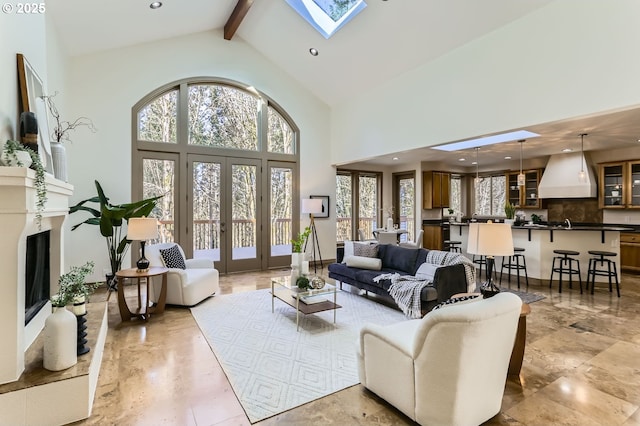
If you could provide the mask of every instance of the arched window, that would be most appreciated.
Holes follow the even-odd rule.
[[[287,113],[269,98],[251,87],[232,81],[212,78],[179,81],[160,88],[143,98],[132,108],[132,181],[134,197],[139,198],[165,194],[152,214],[161,222],[161,240],[179,242],[188,256],[211,258],[222,273],[289,265],[291,249],[290,241],[295,231],[293,224],[298,224],[298,191],[299,131]]]

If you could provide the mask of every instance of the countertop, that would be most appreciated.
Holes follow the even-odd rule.
[[[629,227],[617,225],[609,225],[605,224],[601,225],[577,225],[569,227],[560,225],[532,224],[533,225],[524,224],[526,225],[513,225],[511,229],[517,229],[559,231],[608,231],[631,232],[640,232],[639,229],[629,226]],[[453,226],[469,226],[469,223],[455,223],[449,223]]]

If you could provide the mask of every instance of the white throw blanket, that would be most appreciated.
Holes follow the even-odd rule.
[[[475,266],[472,261],[459,253],[446,251],[430,250],[426,256],[426,262],[442,266],[447,266],[461,264],[464,266],[468,289],[469,292],[474,292],[476,284],[475,279]]]
[[[430,283],[425,280],[419,280],[415,277],[409,276],[401,276],[397,273],[392,274],[382,274],[377,276],[372,280],[375,282],[386,279],[390,280],[391,284],[388,291],[390,295],[406,316],[412,318],[421,318],[421,290]]]

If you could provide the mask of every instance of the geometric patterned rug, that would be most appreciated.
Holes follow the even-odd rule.
[[[271,289],[260,290],[213,297],[190,310],[192,314],[222,367],[249,419],[253,423],[359,383],[355,351],[359,331],[364,324],[369,323],[384,325],[407,320],[401,312],[348,292],[338,291],[337,303],[343,307],[337,310],[336,324],[333,323],[333,310],[309,315],[300,315],[300,331],[296,332],[296,316],[293,308],[275,299],[275,313],[271,312]]]

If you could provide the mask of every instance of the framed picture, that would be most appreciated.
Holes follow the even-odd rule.
[[[314,218],[328,218],[329,216],[329,196],[317,195],[311,195],[310,198],[313,199],[321,199],[322,201],[322,213],[314,214]]]

